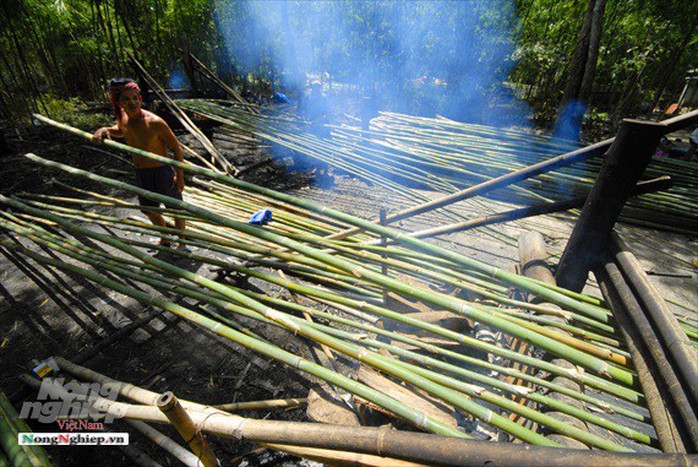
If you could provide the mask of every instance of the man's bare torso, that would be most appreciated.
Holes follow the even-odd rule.
[[[120,121],[119,125],[127,144],[130,146],[163,156],[168,157],[166,145],[162,133],[162,122],[160,117],[146,110],[141,110],[142,117],[130,119],[124,112]],[[154,168],[163,166],[164,164],[142,156],[134,155],[132,159],[135,167],[138,169]]]

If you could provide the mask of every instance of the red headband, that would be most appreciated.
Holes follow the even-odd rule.
[[[120,107],[118,103],[119,96],[126,90],[135,90],[140,93],[140,89],[136,82],[132,81],[122,85],[115,86],[110,89],[110,101],[112,105],[117,119],[120,117]]]

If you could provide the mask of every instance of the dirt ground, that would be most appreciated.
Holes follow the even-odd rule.
[[[150,316],[158,311],[117,294],[29,261],[17,253],[17,242],[9,235],[0,235],[0,389],[10,396],[15,405],[32,396],[16,378],[32,367],[32,359],[41,360],[59,354],[107,375],[159,392],[172,391],[180,398],[210,404],[288,397],[305,397],[316,381],[164,313]],[[22,155],[29,152],[115,178],[128,180],[131,174],[127,160],[104,155],[88,143],[41,126],[34,134],[10,141],[14,152],[4,158],[0,179],[1,194],[24,192],[60,194],[68,191],[54,181],[72,183],[70,177],[30,164]],[[695,311],[672,306],[676,313],[696,317],[698,272],[691,264],[698,250],[695,238],[620,225],[619,229],[647,271],[683,273],[685,277],[650,276],[665,296]],[[246,175],[246,180],[312,199],[363,217],[374,217],[382,206],[394,209],[404,207],[383,190],[338,173],[333,187],[324,190],[314,185],[312,172],[291,172],[284,161],[276,161]],[[574,224],[572,215],[545,216],[478,231],[451,235],[437,241],[501,268],[514,268],[518,257],[516,241],[526,229],[544,232],[553,260],[561,252]],[[116,466],[132,464],[118,448],[60,447],[48,451],[62,465],[93,465]],[[226,464],[242,460],[239,456],[252,452],[245,460],[246,465],[297,465],[298,459],[283,455],[253,452],[255,445],[219,438],[210,438],[214,450]],[[253,150],[228,145],[228,155],[236,165],[250,165],[265,155],[266,148]],[[468,201],[455,208],[463,215],[477,215],[506,207],[506,203]],[[171,463],[167,455],[138,434],[132,434],[131,443],[165,466]],[[304,410],[270,410],[244,414],[251,417],[284,420],[303,420]],[[433,213],[403,222],[402,227],[412,230],[443,224],[443,219]],[[104,346],[103,340],[148,315],[147,323]],[[287,349],[310,358],[316,357],[299,339],[288,339]],[[213,278],[216,272],[196,264],[185,264],[188,269]],[[30,423],[35,431],[50,432],[58,429]],[[110,431],[125,431],[124,425],[117,421],[108,427]],[[104,187],[85,184],[82,188],[105,193]],[[586,291],[599,294],[594,282],[590,281]],[[177,440],[177,433],[162,427],[162,431]],[[270,332],[258,326],[252,330],[264,334]],[[219,139],[216,143],[225,148],[226,142]]]

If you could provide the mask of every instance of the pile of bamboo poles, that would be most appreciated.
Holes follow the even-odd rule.
[[[369,401],[429,432],[464,438],[468,435],[430,417],[390,396],[283,349],[283,343],[273,343],[249,330],[243,319],[250,319],[286,330],[361,365],[368,365],[407,385],[418,388],[490,426],[530,444],[557,446],[544,435],[509,420],[511,412],[596,448],[619,451],[657,444],[653,437],[630,427],[632,421],[648,421],[643,412],[644,395],[635,390],[636,378],[629,355],[602,300],[544,284],[493,267],[419,239],[402,236],[394,230],[303,200],[188,164],[173,164],[204,178],[187,191],[186,201],[170,203],[163,213],[190,221],[183,241],[197,248],[195,253],[169,252],[205,264],[223,268],[286,290],[290,297],[304,297],[312,305],[252,292],[231,284],[216,282],[144,252],[136,233],[176,239],[180,232],[169,228],[156,228],[143,221],[117,218],[73,208],[85,199],[29,195],[0,199],[13,212],[3,211],[0,225],[18,236],[58,253],[64,260],[56,260],[28,248],[20,250],[26,256],[173,313],[200,326]],[[554,364],[386,308],[380,299],[389,292],[465,317],[567,359],[585,371],[572,371]],[[602,402],[596,396],[558,386],[538,374],[523,373],[507,365],[471,355],[474,349],[554,375],[563,375],[608,396],[610,402]],[[163,197],[127,184],[28,154],[33,162],[157,201],[164,201]],[[512,401],[513,394],[614,432],[619,438],[605,437],[552,418],[539,410]],[[375,326],[378,319],[406,323],[440,339],[464,346],[467,350],[456,350],[451,346],[427,344],[421,339]],[[497,374],[509,375],[585,402],[586,410],[497,378]],[[562,312],[512,299],[508,293],[513,286],[560,305]],[[393,276],[398,271],[434,285],[456,287],[467,292],[456,298]],[[269,226],[257,227],[245,223],[250,213],[261,207],[273,208],[275,221]],[[565,327],[571,337],[545,328],[551,313],[564,314],[570,324]],[[139,207],[95,193],[86,203],[135,209]],[[332,240],[327,237],[348,227],[359,227],[368,232],[352,239]],[[381,235],[397,243],[389,249],[360,242]],[[173,295],[196,300],[203,305],[195,311],[174,302]],[[116,229],[121,235],[105,235],[82,224],[92,223]],[[159,161],[173,161],[112,142],[106,143]],[[602,414],[613,412],[629,420],[623,424]],[[77,239],[86,237],[106,247],[97,249]],[[167,298],[144,290],[167,292]],[[331,307],[325,312],[316,308],[319,304]],[[393,274],[380,271],[387,264]],[[420,351],[406,350],[399,342]]]
[[[267,115],[252,114],[241,107],[225,105],[221,101],[188,100],[178,101],[181,107],[318,160],[390,190],[397,196],[415,203],[415,193],[407,187],[417,186],[447,193],[518,170],[556,155],[577,149],[573,142],[509,129],[501,129],[452,121],[442,118],[417,117],[387,112],[372,120],[370,132],[351,126],[332,126],[332,138],[320,139],[305,131],[304,124],[291,114]],[[666,192],[645,195],[629,202],[621,219],[630,223],[691,233],[698,232],[698,216],[693,208],[698,202],[695,180],[698,166],[694,163],[656,156],[646,172],[647,179],[669,174],[675,182],[673,188]],[[601,160],[590,160],[543,174],[488,194],[499,199],[519,204],[548,203],[586,195],[593,184],[601,165]]]
[[[81,197],[32,195],[0,199],[10,210],[0,212],[0,227],[22,238],[26,247],[18,250],[34,260],[166,310],[208,330],[362,398],[406,420],[424,431],[457,437],[469,435],[428,416],[390,396],[284,349],[283,342],[274,343],[248,329],[248,319],[284,329],[359,365],[368,365],[403,383],[422,390],[503,433],[533,445],[558,446],[541,433],[511,421],[510,413],[540,424],[550,433],[561,433],[597,449],[620,451],[656,447],[656,439],[630,426],[648,420],[644,410],[644,395],[636,390],[636,378],[632,360],[604,302],[599,298],[578,294],[504,271],[460,254],[335,210],[226,176],[218,172],[168,159],[110,141],[105,144],[180,167],[200,177],[186,192],[185,201],[173,201],[128,184],[27,154],[27,158],[40,165],[160,202],[168,200],[165,216],[186,218],[190,227],[183,233],[168,227],[157,228],[142,220],[124,219],[83,210],[86,205],[138,210],[137,205],[72,186]],[[486,342],[387,308],[381,298],[390,293],[423,302],[433,309],[450,311],[571,361],[580,370],[572,370],[516,352],[500,344]],[[216,282],[143,251],[148,244],[137,238],[138,233],[182,241],[196,248],[194,254],[167,250],[171,254],[256,279],[267,286],[283,288],[291,299],[255,293],[233,284]],[[428,343],[422,339],[376,326],[378,319],[405,323],[442,340],[465,348]],[[607,438],[551,417],[535,407],[548,407],[615,433]],[[502,381],[495,375],[506,375],[584,402],[584,410],[524,386]],[[561,306],[558,311],[510,297],[511,288],[521,289]],[[263,228],[246,224],[250,214],[263,206],[274,210],[274,223]],[[565,376],[604,396],[567,389],[548,380],[542,373]],[[464,291],[460,296],[447,295],[406,280],[405,275],[440,288],[454,287]],[[552,314],[565,315],[568,335],[547,329]],[[331,236],[349,228],[361,228],[362,234],[340,240]],[[179,305],[176,297],[188,297],[202,304],[195,310]],[[60,254],[61,261],[35,252],[33,243]],[[539,371],[531,375],[509,365],[505,362],[519,362]],[[473,350],[499,356],[505,363],[473,356]],[[389,248],[370,243],[381,236],[395,242]],[[116,234],[105,235],[84,223],[107,227]],[[514,395],[538,405],[529,406],[512,401]],[[63,126],[67,130],[88,139],[91,135]],[[695,346],[695,323],[685,323],[692,331]],[[78,240],[87,237],[99,247]]]
[[[31,433],[31,430],[23,419],[20,418],[14,408],[10,403],[4,393],[0,392],[0,465],[6,466],[29,467],[40,467],[51,465],[49,458],[44,450],[41,446],[31,445],[20,445],[18,439],[19,433]]]

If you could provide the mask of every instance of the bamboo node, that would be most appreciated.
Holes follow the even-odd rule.
[[[512,390],[519,395],[526,396],[533,392],[533,389],[528,387],[517,385],[510,385],[512,386]]]
[[[365,357],[366,357],[367,353],[366,349],[362,348],[359,348],[358,352],[357,357],[359,361],[363,362]]]
[[[470,307],[467,302],[463,301],[462,301],[459,307],[458,312],[458,313],[463,315],[467,315],[466,308],[470,308]]]
[[[415,422],[416,426],[422,429],[427,430],[428,428],[428,418],[424,413],[420,413],[416,421]]]
[[[599,375],[600,374],[605,377],[610,378],[609,367],[608,363],[604,361],[601,364],[599,371]]]
[[[379,430],[379,434],[377,438],[376,447],[376,451],[379,456],[382,456],[382,450],[384,443],[384,438],[387,433],[390,429],[391,428],[384,428]]]
[[[247,421],[249,419],[241,417],[240,416],[239,422],[237,426],[233,427],[232,432],[233,436],[240,441],[243,437],[242,430],[244,425]]]
[[[298,369],[301,370],[301,366],[303,362],[303,359],[300,357],[296,357],[293,366]]]

